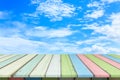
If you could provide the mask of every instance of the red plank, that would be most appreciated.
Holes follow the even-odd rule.
[[[115,62],[110,59],[107,58],[98,54],[95,54],[95,56],[99,58],[112,65],[118,68],[119,70],[120,68],[120,63]]]
[[[90,69],[88,70],[92,70],[91,71],[94,75],[96,77],[109,77],[109,74],[103,70],[94,63],[89,59],[85,56],[81,54],[78,54],[78,56],[80,59],[81,60],[82,60],[85,65]]]
[[[9,80],[24,80],[24,78],[9,78]]]

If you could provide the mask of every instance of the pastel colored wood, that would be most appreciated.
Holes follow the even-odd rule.
[[[11,77],[16,71],[22,67],[29,61],[34,57],[37,55],[35,54],[29,54],[25,56],[18,60],[17,60],[6,66],[1,69],[0,70],[0,77]],[[20,55],[19,54],[19,56],[20,56]]]
[[[49,66],[49,64],[52,58],[52,55],[51,54],[47,54],[40,62],[32,72],[31,71],[30,77],[45,77],[46,72]]]
[[[21,55],[17,55],[10,58],[0,63],[0,68],[1,68],[17,60],[24,56],[22,53]]]
[[[109,80],[120,80],[120,78],[109,78]]]
[[[103,70],[89,59],[84,55],[80,54],[78,54],[78,56],[80,59],[89,69],[94,75],[96,77],[109,77],[109,74]]]
[[[8,80],[8,78],[0,78],[0,80]]]
[[[60,69],[60,55],[55,55],[53,56],[47,71],[46,73],[46,77],[55,77],[53,78],[57,77],[60,77],[61,74]]]
[[[69,56],[65,54],[61,55],[61,64],[62,68],[61,66],[62,70],[62,77],[77,77],[77,73],[76,73],[71,61],[70,60]]]
[[[5,57],[10,55],[0,55],[0,59],[4,58]]]
[[[74,80],[74,78],[61,78],[58,80]]]
[[[9,80],[26,80],[23,78],[15,78],[11,77],[13,78],[9,78]]]
[[[103,54],[101,55],[112,60],[116,62],[120,63],[120,59],[110,56],[110,55]]]
[[[120,77],[120,69],[117,68],[107,63],[102,60],[101,60],[93,55],[89,54],[86,55],[86,56],[95,63],[108,73],[112,76],[110,77]]]
[[[30,61],[20,69],[15,73],[14,77],[29,77],[29,75],[32,71],[37,65],[41,60],[42,59],[44,55],[42,54],[40,54],[36,56]]]
[[[114,54],[107,54],[109,55],[116,58],[120,59],[120,55]]]
[[[57,78],[44,78],[41,80],[60,80]]]
[[[106,78],[92,78],[92,80],[109,80]]]
[[[77,78],[74,80],[91,80],[91,78]]]
[[[25,78],[25,80],[43,80],[40,78]]]
[[[74,66],[77,73],[78,77],[93,77],[93,75],[89,70],[84,64],[75,54],[70,54],[72,55],[69,55],[73,64],[73,66]]]
[[[9,55],[5,57],[1,59],[0,58],[0,62],[4,61],[11,58],[17,56],[15,55]]]
[[[105,57],[98,54],[95,54],[96,57],[101,59],[102,60],[103,60],[108,63],[112,65],[113,66],[118,67],[116,68],[120,69],[120,63],[118,63],[114,61],[112,61],[112,60]]]

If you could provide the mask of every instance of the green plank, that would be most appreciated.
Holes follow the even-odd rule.
[[[106,78],[92,78],[92,80],[109,80]]]
[[[0,78],[0,80],[8,80],[8,78]]]
[[[113,77],[120,77],[120,70],[117,68],[109,64],[98,58],[91,54],[86,54],[87,57],[99,66],[104,70],[110,74],[112,78]]]
[[[77,77],[77,73],[76,73],[74,68],[68,55],[64,54],[62,56],[61,54],[62,61],[61,59],[62,71],[62,77]]]
[[[120,80],[120,78],[109,78],[109,80]]]
[[[114,54],[107,54],[109,55],[116,58],[120,59],[120,55]]]
[[[60,80],[57,78],[44,78],[41,80]]]
[[[77,78],[74,80],[91,80],[91,78]]]
[[[15,73],[14,77],[29,77],[30,72],[34,69],[36,65],[40,62],[44,55],[42,54],[40,54],[35,57],[24,66],[19,70]]]
[[[18,54],[20,55],[13,56],[13,57],[6,60],[2,62],[0,62],[0,68],[1,68],[13,62],[13,61],[17,61],[16,60],[21,58],[22,57],[26,55],[24,54]]]

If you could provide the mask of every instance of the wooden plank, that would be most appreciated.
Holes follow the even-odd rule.
[[[102,60],[103,60],[108,63],[111,64],[111,65],[116,67],[116,68],[120,69],[120,63],[118,63],[114,61],[112,61],[112,60],[105,57],[98,54],[95,54],[95,56],[101,59]]]
[[[120,78],[109,78],[109,80],[120,80]]]
[[[103,54],[101,55],[112,60],[116,62],[120,63],[120,59],[116,58],[106,54]]]
[[[4,58],[5,57],[10,55],[0,55],[0,59]]]
[[[55,77],[53,78],[57,77],[60,77],[61,74],[60,69],[60,55],[54,55],[52,59],[50,64],[46,73],[46,77]]]
[[[89,70],[84,64],[75,54],[70,54],[72,55],[69,55],[73,64],[73,66],[74,66],[77,73],[78,77],[93,77],[93,75]]]
[[[77,77],[77,73],[76,73],[71,61],[70,60],[69,56],[65,54],[61,55],[62,60],[61,58],[62,71],[62,77]]]
[[[30,60],[37,55],[35,54],[28,54],[30,55],[25,55],[27,56],[23,57],[20,59],[16,61],[15,61],[12,63],[6,66],[1,69],[0,70],[0,77],[10,77],[18,70]]]
[[[0,80],[8,80],[8,78],[0,78]]]
[[[41,80],[60,80],[57,78],[44,78]]]
[[[107,63],[102,60],[101,60],[93,55],[89,54],[86,55],[86,56],[95,63],[99,66],[104,70],[110,74],[112,78],[113,77],[120,77],[120,69],[117,68]]]
[[[25,78],[25,80],[43,80],[40,78],[33,78],[29,77],[31,78]]]
[[[0,62],[4,61],[11,58],[17,56],[15,55],[11,55],[13,54],[10,55],[5,57],[1,59],[0,58]]]
[[[91,78],[77,78],[74,80],[91,80]]]
[[[22,55],[17,55],[10,58],[6,60],[1,62],[0,64],[0,68],[1,68],[17,60],[18,59],[19,59],[25,55],[26,54],[20,54]]]
[[[103,70],[89,59],[84,55],[80,54],[78,54],[78,56],[80,59],[81,60],[82,60],[85,65],[90,69],[88,70],[92,70],[91,71],[94,75],[96,77],[109,77],[109,74]]]
[[[15,78],[11,77],[11,78],[8,79],[10,80],[26,80],[23,78]]]
[[[36,67],[32,72],[31,71],[30,77],[45,77],[46,72],[48,68],[49,64],[51,60],[52,56],[51,54],[47,54]]]
[[[106,78],[92,78],[92,80],[109,80]]]
[[[116,58],[120,59],[120,55],[114,54],[107,54],[109,55]]]
[[[44,55],[42,54],[40,54],[35,57],[25,65],[14,74],[14,77],[29,77],[29,75],[38,63],[40,62]]]
[[[58,80],[74,80],[74,78],[61,78]]]

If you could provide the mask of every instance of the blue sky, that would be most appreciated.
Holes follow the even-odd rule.
[[[55,53],[53,54],[59,53],[57,54],[68,53],[70,54],[75,53],[90,53],[94,54],[97,53],[101,54],[112,53],[120,53],[120,4],[120,0],[0,0],[0,53],[6,54],[15,53]]]

